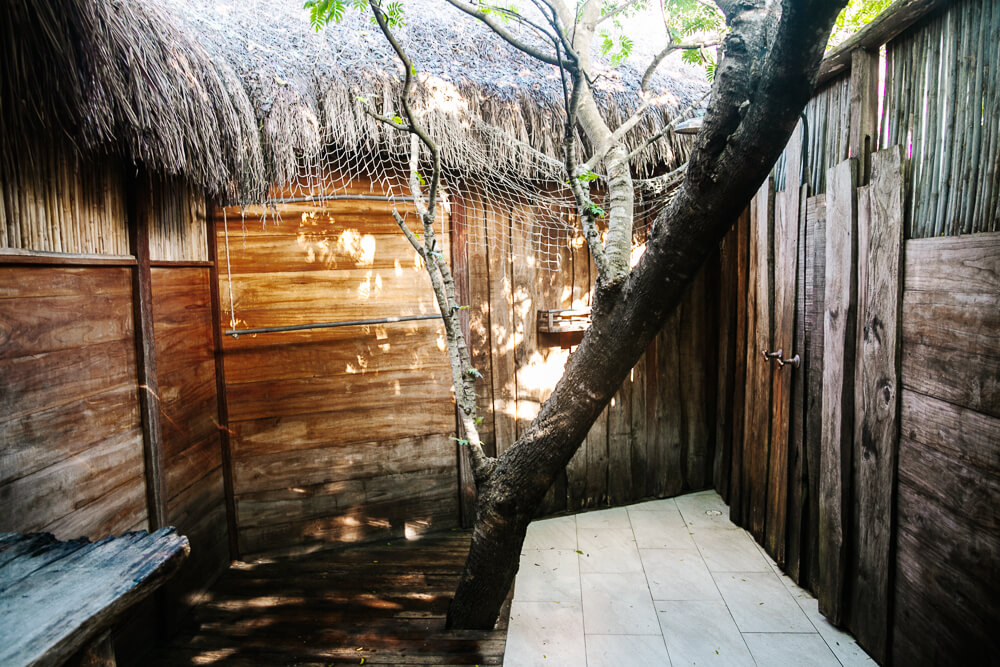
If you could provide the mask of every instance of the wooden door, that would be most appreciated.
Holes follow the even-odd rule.
[[[803,227],[807,186],[802,185],[801,126],[793,135],[787,147],[783,189],[775,193],[773,178],[763,185],[751,205],[751,234],[748,317],[747,386],[745,412],[743,488],[746,502],[741,504],[739,520],[782,566],[786,561],[790,471],[801,466],[801,438],[792,438],[793,397],[796,379],[801,367],[801,336],[796,341],[796,312],[801,309],[798,286],[800,239]],[[800,500],[800,484],[794,484],[796,499]]]

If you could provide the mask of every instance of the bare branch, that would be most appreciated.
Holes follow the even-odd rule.
[[[720,33],[713,33],[700,39],[675,40],[672,35],[667,46],[654,57],[645,71],[641,80],[640,89],[644,91],[648,89],[649,84],[656,70],[667,56],[672,53],[679,50],[701,49],[721,45],[725,36]]]
[[[457,0],[447,0],[447,2],[461,11],[475,18],[490,27],[497,35],[516,48],[541,61],[551,65],[560,66],[561,62],[559,58],[538,49],[526,43],[511,33],[492,17],[480,11],[476,7]]]
[[[614,18],[629,10],[642,0],[628,0],[616,6],[608,12],[600,17],[597,23],[597,25]]]
[[[616,143],[620,142],[629,131],[634,128],[651,104],[654,99],[650,96],[645,98],[638,108],[630,117],[611,133],[610,137],[598,148],[590,158],[582,167],[582,171],[592,171],[604,158],[607,153]]]
[[[646,138],[640,146],[636,148],[628,155],[627,159],[631,161],[658,140],[669,132],[673,131],[679,123],[686,119],[690,113],[700,106],[711,95],[711,88],[694,103],[690,105],[683,111],[677,115],[672,122],[655,134]]]

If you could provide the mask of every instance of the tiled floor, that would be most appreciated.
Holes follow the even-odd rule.
[[[504,663],[508,667],[566,665],[572,666],[673,665],[847,666],[875,664],[849,636],[833,627],[819,614],[816,600],[783,575],[746,532],[728,521],[728,509],[716,493],[709,491],[668,499],[534,522],[528,529],[515,586]]]

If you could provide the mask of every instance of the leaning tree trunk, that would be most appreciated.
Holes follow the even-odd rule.
[[[477,482],[477,511],[469,555],[448,614],[450,628],[492,629],[515,576],[526,529],[550,485],[572,457],[592,425],[676,305],[693,276],[763,180],[788,139],[814,87],[815,76],[832,23],[844,0],[787,0],[777,22],[775,3],[766,0],[718,2],[728,16],[731,32],[727,38],[710,105],[689,164],[687,178],[676,198],[655,222],[643,257],[624,282],[604,288],[599,281],[589,330],[569,360],[563,376],[533,422],[512,447],[499,456],[489,474]]]

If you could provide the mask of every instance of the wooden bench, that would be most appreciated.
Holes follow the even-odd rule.
[[[168,527],[149,534],[144,531],[130,533],[92,543],[85,538],[61,543],[49,534],[0,533],[0,665],[11,667],[26,665],[61,665],[72,659],[80,665],[114,665],[114,655],[109,638],[112,625],[127,610],[150,594],[177,572],[189,553],[188,539]]]

